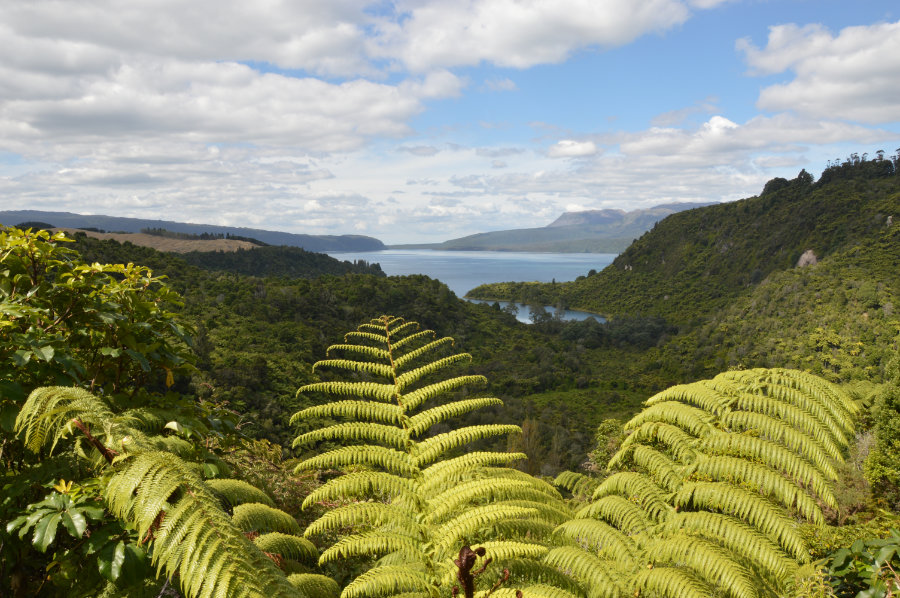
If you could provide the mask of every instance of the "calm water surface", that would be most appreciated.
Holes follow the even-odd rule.
[[[585,275],[592,269],[599,271],[612,262],[617,254],[577,253],[573,254],[555,253],[413,250],[385,250],[373,252],[337,252],[329,254],[340,260],[378,262],[388,276],[398,275],[423,274],[445,283],[457,296],[462,297],[470,290],[482,284],[495,282],[516,281],[561,282],[574,280],[579,276]],[[593,316],[584,312],[569,311],[563,316],[567,319],[582,319]],[[521,306],[517,317],[522,321],[529,321],[530,313],[525,306]]]

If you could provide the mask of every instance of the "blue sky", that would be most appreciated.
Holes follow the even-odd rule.
[[[275,0],[256,6],[235,0],[133,0],[111,12],[102,0],[63,4],[53,0],[0,3],[0,209],[39,209],[165,219],[321,234],[368,234],[390,243],[438,241],[483,231],[544,226],[567,210],[614,208],[628,210],[675,201],[728,201],[756,194],[774,176],[794,177],[803,167],[817,176],[829,160],[881,149],[892,155],[900,144],[900,10],[888,1],[776,0],[405,0],[396,2]]]

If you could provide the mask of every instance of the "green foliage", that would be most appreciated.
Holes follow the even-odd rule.
[[[888,538],[872,538],[865,540],[859,539],[849,547],[839,549],[823,560],[836,595],[840,597],[857,596],[861,598],[878,598],[895,595],[900,591],[900,532],[893,528]]]
[[[60,445],[75,433],[82,442],[76,445],[76,452],[94,462],[103,462],[101,494],[107,510],[135,535],[106,543],[111,557],[98,559],[99,573],[116,583],[130,561],[143,559],[143,543],[148,545],[150,561],[162,578],[177,579],[185,596],[297,596],[297,590],[276,565],[297,557],[306,558],[318,556],[313,545],[299,537],[292,541],[285,535],[301,531],[296,521],[286,513],[265,504],[245,501],[259,496],[236,480],[205,483],[197,467],[164,450],[165,442],[132,425],[136,420],[127,413],[117,414],[99,398],[79,388],[50,387],[33,391],[23,406],[15,424],[28,447],[33,450]],[[18,529],[20,537],[34,526],[33,543],[42,552],[54,541],[59,522],[78,540],[87,531],[87,516],[98,519],[103,509],[79,507],[69,498],[58,493],[28,508],[29,512],[6,526],[9,533]],[[267,533],[258,544],[249,540],[245,532],[279,532],[278,537]],[[231,517],[223,508],[218,495],[226,495],[234,506]],[[89,534],[93,545],[95,534]]]
[[[876,399],[874,410],[875,432],[875,445],[869,454],[864,467],[865,476],[875,489],[878,496],[893,510],[900,510],[900,361],[895,357],[888,366],[889,379]]]
[[[797,516],[819,523],[823,521],[820,503],[835,503],[826,480],[834,479],[833,456],[824,454],[823,443],[833,443],[844,451],[853,429],[854,403],[838,389],[819,378],[794,370],[757,370],[726,372],[711,380],[673,387],[647,400],[647,407],[624,426],[629,432],[609,467],[624,470],[610,476],[595,489],[591,501],[557,531],[599,559],[602,567],[625,569],[616,582],[603,582],[606,591],[615,596],[644,591],[658,596],[708,596],[723,592],[733,596],[777,595],[791,590],[800,565],[810,560],[808,547],[795,522]],[[781,423],[787,416],[791,426]]]
[[[374,566],[351,581],[342,594],[345,598],[411,592],[432,596],[446,595],[462,566],[452,562],[461,546],[482,543],[472,566],[512,567],[515,561],[533,560],[533,566],[512,574],[510,583],[523,582],[543,570],[537,561],[548,552],[541,538],[572,515],[552,486],[514,470],[498,467],[522,458],[521,453],[459,452],[462,447],[483,438],[518,433],[517,426],[499,425],[467,426],[429,436],[431,430],[447,420],[497,402],[493,397],[460,398],[464,391],[485,384],[483,377],[450,374],[458,363],[471,359],[467,354],[440,355],[453,343],[448,337],[431,341],[435,334],[418,332],[416,323],[385,315],[345,335],[345,343],[333,346],[326,352],[345,356],[316,363],[317,371],[335,370],[355,380],[314,383],[302,387],[298,393],[324,393],[339,398],[355,395],[360,401],[336,400],[333,407],[311,408],[296,413],[295,422],[325,410],[351,419],[298,437],[297,444],[327,439],[350,444],[308,458],[298,465],[298,470],[329,467],[352,468],[308,496],[305,507],[320,501],[338,501],[339,505],[319,518],[306,531],[307,536],[354,529],[321,555],[322,563],[365,556],[378,558]],[[393,415],[385,418],[379,410],[363,410],[364,399],[380,407],[391,407]],[[485,591],[495,580],[478,580]],[[353,410],[339,407],[353,403]]]

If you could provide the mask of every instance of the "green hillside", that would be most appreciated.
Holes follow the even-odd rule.
[[[624,251],[604,271],[573,282],[550,285],[486,285],[470,291],[469,296],[490,299],[534,299],[605,314],[660,316],[679,324],[698,323],[752,289],[773,272],[792,270],[806,250],[812,250],[818,260],[874,239],[888,227],[889,217],[900,217],[900,177],[894,175],[893,162],[888,161],[849,163],[827,169],[816,184],[805,171],[792,181],[773,179],[761,195],[743,200],[676,213],[663,220]]]

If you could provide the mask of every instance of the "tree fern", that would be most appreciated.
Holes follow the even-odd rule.
[[[314,560],[319,556],[314,546],[302,536],[296,520],[272,506],[271,498],[243,481],[220,479],[205,482],[196,466],[165,450],[166,438],[147,434],[134,424],[154,423],[150,416],[136,417],[134,411],[117,415],[101,399],[79,388],[52,387],[33,391],[17,417],[16,428],[33,451],[45,446],[60,447],[73,437],[78,440],[77,451],[96,462],[102,462],[105,482],[102,493],[108,510],[151,546],[152,562],[161,576],[179,580],[183,594],[189,597],[227,596],[288,597],[326,594],[308,592],[337,586],[325,576],[311,574],[289,581],[275,562]],[[222,507],[225,503],[233,512],[233,516]],[[252,542],[246,532],[258,536]]]
[[[740,598],[786,592],[799,565],[809,560],[809,550],[798,530],[797,516],[820,524],[823,520],[819,503],[835,504],[829,484],[835,477],[835,464],[853,433],[855,407],[850,399],[826,381],[801,372],[761,369],[721,374],[714,379],[670,388],[647,400],[647,407],[625,426],[630,433],[609,465],[622,471],[611,476],[594,490],[593,502],[580,510],[574,520],[562,524],[556,532],[576,544],[561,556],[579,548],[599,560],[598,567],[623,567],[625,583],[621,587],[602,582],[599,591],[636,593],[687,598],[725,593]]]
[[[477,441],[521,432],[517,426],[499,425],[467,426],[429,437],[431,427],[484,407],[502,404],[496,397],[460,397],[462,391],[485,386],[483,376],[452,375],[453,368],[472,359],[468,354],[445,354],[454,343],[401,318],[382,316],[345,335],[344,343],[328,348],[328,359],[315,364],[314,370],[362,376],[363,380],[314,383],[300,388],[298,394],[324,394],[338,400],[298,412],[293,421],[326,414],[344,421],[298,436],[295,447],[327,439],[346,445],[308,458],[297,466],[298,470],[353,467],[357,469],[328,482],[305,501],[304,508],[318,501],[352,501],[327,512],[306,529],[306,536],[354,529],[321,554],[322,562],[367,555],[379,558],[374,567],[352,580],[343,591],[343,597],[393,595],[449,596],[457,575],[465,569],[483,588],[491,588],[490,573],[529,560],[535,567],[520,567],[509,582],[525,580],[537,571],[553,571],[538,562],[548,551],[541,538],[572,516],[558,492],[547,484],[506,467],[525,455],[482,451],[462,453],[463,448]],[[464,548],[472,563],[454,565],[454,559],[461,562],[463,546],[476,546],[476,550]],[[479,577],[478,570],[490,562],[494,563]]]

